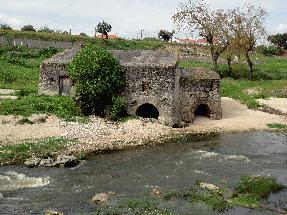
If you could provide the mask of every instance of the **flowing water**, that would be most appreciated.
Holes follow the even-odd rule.
[[[214,184],[219,186],[233,188],[242,175],[273,175],[280,182],[287,186],[287,133],[253,132],[237,134],[224,134],[194,142],[173,143],[95,156],[93,159],[81,164],[77,167],[72,169],[40,168],[29,169],[22,166],[10,166],[0,167],[0,214],[42,214],[47,209],[53,209],[69,214],[86,213],[95,211],[96,207],[90,200],[97,193],[112,191],[123,197],[138,197],[145,196],[154,188],[159,188],[164,190],[181,189],[194,185],[198,180]],[[287,208],[287,192],[282,192],[275,194],[271,194],[266,203],[272,207]],[[228,211],[223,214],[275,214],[267,211],[252,210],[239,207]],[[194,214],[215,214],[203,207],[196,206],[199,208],[193,208]],[[174,203],[166,207],[176,207],[178,213],[183,213],[188,208],[184,205]]]

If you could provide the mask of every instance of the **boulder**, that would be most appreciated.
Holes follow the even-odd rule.
[[[39,165],[41,161],[41,158],[34,157],[32,158],[28,159],[24,162],[24,166],[25,165],[29,167],[34,167]]]
[[[42,159],[39,164],[39,167],[54,167],[55,165],[54,161],[52,160],[54,159],[49,158],[47,159]]]
[[[45,114],[35,114],[31,115],[28,119],[30,121],[35,124],[44,123],[47,121],[45,120],[49,117]]]
[[[92,203],[93,202],[96,204],[101,204],[107,202],[109,198],[109,195],[105,193],[98,193],[100,194],[96,194],[92,199]]]
[[[220,188],[213,184],[212,184],[201,182],[199,185],[201,188],[212,191],[218,191]]]
[[[59,155],[56,160],[55,165],[55,166],[68,167],[72,167],[76,166],[79,162],[77,158],[75,156]]]
[[[97,194],[92,198],[92,202],[96,204],[102,204],[107,202],[110,197],[116,195],[114,192],[109,192],[107,193],[101,193]]]
[[[48,209],[50,210],[46,210],[45,215],[65,215],[61,212],[55,211],[56,210],[52,210]]]

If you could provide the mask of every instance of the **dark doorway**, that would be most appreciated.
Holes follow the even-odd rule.
[[[199,105],[195,111],[194,115],[197,116],[195,115],[199,116],[203,116],[210,117],[210,110],[209,106],[205,104],[200,104],[202,105]]]
[[[72,83],[71,84],[71,79],[67,76],[61,76],[59,82],[60,91],[60,95],[65,96],[69,96],[70,94]]]
[[[146,103],[146,104],[141,105],[137,110],[136,115],[144,118],[153,118],[158,119],[159,117],[159,112],[158,110],[154,105]]]

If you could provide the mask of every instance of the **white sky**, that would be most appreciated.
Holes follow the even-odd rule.
[[[95,25],[99,22],[104,20],[110,23],[113,27],[112,32],[118,34],[123,37],[134,38],[139,37],[141,29],[144,29],[144,36],[152,36],[156,37],[160,29],[166,29],[171,31],[175,28],[171,20],[172,15],[175,13],[178,6],[183,0],[0,0],[0,23],[11,25],[13,28],[18,29],[27,24],[31,24],[38,28],[42,26],[47,25],[53,29],[66,30],[72,29],[72,34],[79,34],[81,31],[93,36]],[[235,5],[239,6],[245,2],[251,2],[265,8],[269,13],[266,23],[266,28],[269,33],[287,32],[287,0],[207,0],[214,8],[229,8]],[[189,36],[182,33],[180,36]]]

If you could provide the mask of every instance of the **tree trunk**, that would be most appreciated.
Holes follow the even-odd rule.
[[[227,76],[230,77],[231,77],[232,73],[231,61],[231,57],[229,57],[227,58],[228,68],[228,72]]]
[[[216,58],[215,49],[214,51],[214,47],[211,43],[210,46],[211,55],[214,67],[214,71],[217,72],[218,72],[218,63],[217,62],[218,58]]]
[[[248,50],[245,54],[249,68],[249,79],[253,79],[253,64],[250,58]]]

